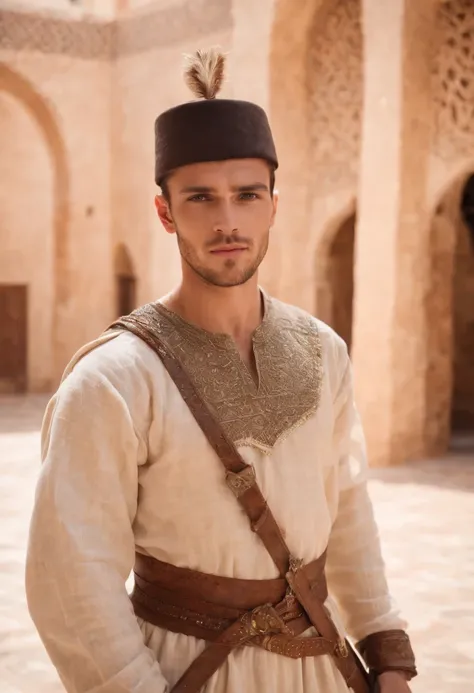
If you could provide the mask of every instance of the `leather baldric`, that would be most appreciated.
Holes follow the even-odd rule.
[[[319,640],[327,643],[325,653],[333,655],[336,665],[350,688],[356,693],[368,693],[370,689],[369,677],[349,642],[340,636],[322,600],[317,597],[308,577],[308,570],[299,559],[291,555],[278,525],[257,483],[254,468],[246,463],[234,445],[227,437],[197,392],[192,382],[178,360],[166,344],[151,327],[153,320],[148,311],[160,311],[159,304],[150,304],[128,316],[124,317],[111,325],[110,330],[127,330],[142,339],[159,357],[214,451],[223,464],[227,483],[249,520],[251,529],[258,535],[274,562],[282,579],[287,582],[287,596],[291,596],[303,608],[308,626],[313,626],[319,634]],[[212,641],[194,661],[174,687],[171,693],[197,693],[228,656],[234,648],[262,635],[285,632],[285,624],[281,616],[282,609],[281,604],[275,605],[267,604],[246,614],[232,623]]]

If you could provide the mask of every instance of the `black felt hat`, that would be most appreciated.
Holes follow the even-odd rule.
[[[274,143],[268,119],[264,110],[256,104],[245,101],[222,99],[215,99],[223,83],[225,58],[222,54],[213,50],[208,52],[199,51],[193,56],[189,57],[185,77],[187,84],[200,100],[189,102],[170,109],[161,114],[155,121],[155,181],[159,185],[170,172],[177,168],[194,163],[242,158],[258,158],[266,160],[275,169],[279,166]]]

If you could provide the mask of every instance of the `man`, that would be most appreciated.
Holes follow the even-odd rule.
[[[337,693],[366,690],[366,684],[344,637],[345,629],[361,650],[383,693],[407,693],[408,681],[416,672],[409,642],[387,589],[378,536],[366,487],[366,462],[362,431],[353,403],[350,363],[345,345],[332,330],[304,312],[267,296],[258,286],[257,269],[265,256],[277,206],[273,177],[278,161],[265,112],[252,103],[217,99],[225,61],[220,53],[197,53],[186,72],[187,81],[199,99],[164,112],[156,121],[156,180],[164,193],[156,198],[157,213],[166,231],[176,235],[182,262],[182,281],[169,295],[124,319],[74,357],[59,389],[47,408],[42,433],[42,470],[31,527],[26,579],[29,610],[68,693],[198,693]],[[135,565],[135,587],[131,600],[124,584]]]

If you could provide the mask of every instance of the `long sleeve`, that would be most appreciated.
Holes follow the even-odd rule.
[[[104,369],[99,368],[100,359],[92,354],[84,358],[64,381],[47,408],[42,431],[42,466],[31,524],[26,573],[27,600],[32,619],[68,693],[165,693],[167,686],[153,653],[145,646],[140,629],[131,607],[125,584],[133,567],[135,547],[132,527],[137,507],[139,465],[145,463],[147,458],[146,417],[150,410],[149,395],[146,384],[134,364],[105,363]]]
[[[358,641],[373,633],[395,629],[405,629],[406,623],[400,617],[390,596],[387,583],[378,530],[367,488],[367,462],[364,436],[360,419],[354,403],[351,367],[346,351],[344,373],[335,401],[335,416],[334,443],[338,450],[338,479],[339,495],[338,510],[329,540],[327,571],[329,588],[339,607],[349,635]]]

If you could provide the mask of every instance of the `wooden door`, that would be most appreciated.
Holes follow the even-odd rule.
[[[26,392],[27,386],[27,285],[4,285],[0,284],[0,392],[17,393]]]

